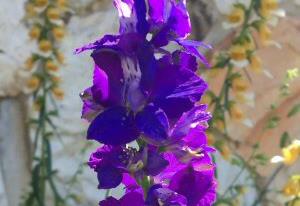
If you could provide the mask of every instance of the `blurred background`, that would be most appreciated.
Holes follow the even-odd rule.
[[[60,115],[53,119],[56,131],[60,137],[51,139],[52,151],[52,167],[59,172],[55,179],[58,183],[58,190],[65,195],[70,191],[72,202],[66,205],[97,205],[98,200],[104,197],[105,192],[97,190],[97,179],[95,174],[85,165],[90,153],[98,144],[86,143],[85,134],[88,124],[80,119],[82,103],[78,94],[91,84],[93,65],[88,53],[74,55],[74,49],[93,41],[108,33],[116,33],[118,29],[118,17],[111,0],[70,0],[64,11],[64,39],[59,42],[60,51],[64,56],[64,62],[56,72],[62,80],[60,86],[64,93],[63,98],[56,103]],[[0,0],[0,173],[0,206],[17,206],[30,190],[31,171],[33,143],[35,128],[28,124],[29,120],[37,115],[32,98],[32,91],[28,90],[28,73],[24,72],[25,63],[30,55],[38,49],[38,45],[30,36],[31,20],[27,17],[25,0]],[[279,6],[286,11],[286,16],[278,20],[278,24],[272,28],[272,39],[278,44],[265,47],[258,47],[257,52],[262,61],[262,66],[266,72],[262,74],[250,73],[249,84],[249,103],[242,106],[243,111],[247,118],[240,122],[228,121],[228,133],[236,143],[235,151],[246,159],[250,155],[252,146],[259,141],[261,150],[268,157],[281,154],[279,145],[281,134],[288,130],[290,136],[296,139],[300,138],[299,115],[288,119],[286,115],[295,104],[300,103],[300,80],[295,80],[290,87],[290,95],[278,102],[278,91],[286,74],[287,70],[300,67],[300,6],[294,0],[285,0]],[[191,38],[203,41],[214,46],[213,53],[230,46],[230,42],[236,31],[223,28],[224,15],[212,0],[189,0],[188,5],[193,27],[193,33]],[[225,159],[223,154],[217,153],[219,184],[220,193],[224,192],[240,171],[240,167],[236,166]],[[272,183],[270,188],[283,188],[289,176],[300,172],[300,163],[298,160],[293,166],[284,168]],[[254,182],[259,185],[265,185],[277,166],[269,163],[265,166],[257,169],[259,175]],[[218,92],[225,77],[225,73],[221,71],[216,75],[210,75],[204,72],[203,76],[208,79],[212,91]],[[252,188],[247,191],[236,205],[250,205],[257,195],[256,190]],[[281,122],[273,129],[262,133],[264,126],[274,113],[281,118]],[[283,205],[286,200],[284,196],[272,193],[264,205]],[[249,173],[246,169],[237,182],[244,182]],[[270,111],[270,105],[275,102],[279,103],[274,110]],[[54,205],[49,198],[48,205]],[[224,7],[228,3],[224,0]],[[113,191],[118,195],[119,191]]]

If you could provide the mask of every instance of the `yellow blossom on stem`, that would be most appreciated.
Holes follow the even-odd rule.
[[[264,17],[267,18],[269,18],[274,10],[278,9],[278,0],[261,0],[260,14]]]
[[[58,71],[59,67],[58,69],[57,63],[56,65],[52,60],[47,60],[46,65],[45,63],[46,70],[53,72],[54,72]]]
[[[282,149],[283,160],[285,164],[290,165],[291,165],[296,162],[299,157],[300,153],[300,141],[298,140],[294,140],[292,144]]]
[[[25,69],[29,70],[33,70],[32,69],[34,65],[34,61],[32,57],[29,57],[25,62]]]
[[[61,27],[55,27],[52,32],[55,39],[58,40],[58,41],[63,39],[65,34],[64,29]]]
[[[236,44],[232,46],[229,51],[231,59],[235,60],[236,61],[241,61],[246,59],[247,58],[246,51],[246,47],[244,45]]]
[[[261,41],[261,42],[263,45],[267,45],[269,44],[271,39],[272,33],[269,27],[264,23],[260,25],[259,28],[258,33],[259,31],[259,37]]]
[[[35,9],[35,6],[31,3],[27,3],[25,7],[27,17],[28,16],[29,17],[33,17],[37,15],[37,13]]]
[[[33,26],[35,27],[32,27],[29,33],[30,38],[33,39],[38,39],[40,36],[41,31],[39,27],[37,26]]]
[[[250,58],[250,69],[255,72],[257,73],[261,73],[262,69],[262,62],[260,58],[256,55],[252,55]]]
[[[63,100],[64,96],[64,91],[61,89],[57,87],[54,87],[52,90],[52,92],[55,98],[59,100]]]
[[[35,0],[35,5],[38,7],[43,7],[47,5],[48,4],[48,0]]]
[[[233,120],[240,121],[244,119],[244,114],[240,107],[239,107],[236,105],[232,105],[230,108],[230,115]]]
[[[243,9],[239,7],[235,7],[229,15],[227,15],[227,21],[232,24],[240,24],[244,22],[245,17],[245,13]]]
[[[56,84],[60,83],[61,81],[61,77],[53,75],[51,77],[52,82]]]
[[[44,52],[47,52],[51,50],[52,49],[52,45],[50,41],[48,40],[41,40],[39,43],[39,49]]]
[[[59,9],[55,8],[49,8],[47,11],[47,17],[51,20],[58,20],[60,17],[60,13]]]
[[[237,77],[239,78],[235,78],[232,82],[232,87],[233,91],[238,92],[243,92],[247,91],[247,90],[249,86],[245,79],[241,77]]]
[[[284,187],[282,191],[283,194],[287,196],[299,196],[300,198],[300,175],[295,175],[290,178],[290,179]]]
[[[56,5],[59,7],[66,7],[68,2],[66,1],[68,0],[56,0]]]
[[[32,76],[27,82],[27,87],[30,89],[35,90],[39,87],[40,83],[40,79],[38,77],[34,76]]]

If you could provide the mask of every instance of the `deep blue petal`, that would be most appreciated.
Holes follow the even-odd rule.
[[[101,189],[109,189],[117,187],[121,182],[122,180],[122,172],[118,168],[108,165],[98,168],[97,169],[97,176],[99,183],[98,188]]]
[[[168,119],[164,111],[153,105],[148,105],[140,112],[136,115],[136,122],[137,126],[144,136],[147,141],[154,144],[161,144],[167,139],[168,135],[169,124]]]
[[[159,174],[162,170],[166,168],[169,163],[169,162],[162,157],[157,151],[150,151],[148,152],[147,163],[145,169],[145,170],[148,175],[155,176]]]
[[[88,139],[92,139],[104,144],[113,145],[120,145],[128,143],[138,138],[139,133],[136,128],[134,121],[134,117],[132,113],[127,111],[125,107],[113,107],[101,113],[93,120],[88,129],[87,135]]]
[[[106,104],[111,105],[109,106],[116,105],[121,105],[124,101],[124,79],[122,66],[120,56],[118,52],[111,49],[101,49],[99,50],[95,50],[92,54],[92,56],[98,68],[102,70],[107,75],[108,79],[108,88],[109,86],[108,98],[106,102]],[[94,85],[97,84],[98,79],[94,79]]]

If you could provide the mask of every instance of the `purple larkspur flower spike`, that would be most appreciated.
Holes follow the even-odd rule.
[[[107,35],[96,41],[75,50],[76,55],[86,50],[92,50],[91,56],[94,61],[93,85],[81,92],[81,98],[83,102],[82,117],[90,123],[87,133],[87,138],[104,144],[91,154],[88,164],[96,173],[99,182],[98,189],[105,189],[115,188],[121,184],[125,186],[125,194],[120,198],[109,197],[99,203],[100,206],[196,206],[213,205],[216,195],[216,182],[214,178],[214,172],[215,166],[210,157],[210,153],[215,151],[213,147],[208,146],[205,133],[211,116],[207,109],[207,105],[197,105],[209,85],[196,73],[200,61],[208,67],[208,62],[199,49],[212,49],[209,45],[200,42],[187,39],[191,32],[191,24],[185,0],[114,0],[113,2],[118,12],[120,22],[119,33],[115,35]],[[177,44],[179,49],[171,52],[165,47],[171,42]],[[134,149],[130,143],[134,141],[138,144]]]

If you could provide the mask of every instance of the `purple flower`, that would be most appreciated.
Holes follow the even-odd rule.
[[[167,167],[168,161],[164,159],[165,158],[156,151],[157,150],[146,149],[138,151],[134,148],[128,147],[127,148],[119,146],[108,146],[106,145],[99,148],[93,153],[91,155],[88,164],[97,174],[97,177],[99,182],[98,189],[108,189],[117,187],[122,181],[126,182],[126,178],[124,181],[124,174],[129,173],[133,175],[138,179],[145,175],[149,175],[154,176],[158,174]]]
[[[119,35],[107,35],[93,43],[84,46],[76,50],[76,54],[88,50],[92,50],[91,56],[94,61],[93,85],[80,94],[83,102],[82,117],[90,122],[87,134],[88,140],[95,140],[104,145],[92,154],[88,163],[91,168],[96,172],[99,182],[99,189],[107,189],[116,187],[123,182],[125,186],[125,195],[119,199],[109,197],[98,204],[102,206],[157,206],[162,205],[177,206],[212,205],[215,200],[216,192],[216,183],[214,177],[214,166],[209,155],[214,149],[207,145],[205,131],[207,127],[207,121],[211,118],[206,105],[195,105],[201,98],[207,87],[206,82],[196,74],[198,66],[198,60],[207,65],[205,57],[198,51],[198,47],[211,48],[200,42],[186,39],[191,32],[191,25],[185,0],[114,0],[114,4],[118,11],[120,22]],[[170,52],[165,48],[171,41],[179,46],[176,51]],[[126,144],[136,140],[139,149],[135,149]]]

